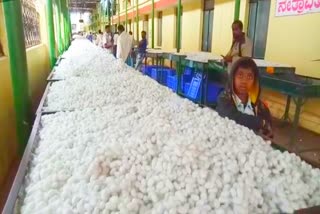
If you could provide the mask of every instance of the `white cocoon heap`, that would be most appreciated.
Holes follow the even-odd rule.
[[[30,164],[29,172],[26,176],[22,213],[191,213],[291,213],[297,209],[318,205],[320,201],[320,171],[303,162],[298,156],[273,150],[270,145],[245,127],[239,126],[235,122],[220,117],[216,112],[206,108],[201,108],[189,101],[181,98],[156,82],[124,66],[124,70],[105,70],[106,75],[99,76],[71,77],[64,81],[55,83],[51,87],[47,100],[48,108],[52,110],[75,110],[42,116],[39,145],[34,150]],[[112,67],[113,60],[110,56],[106,63]],[[88,74],[96,72],[88,69]]]

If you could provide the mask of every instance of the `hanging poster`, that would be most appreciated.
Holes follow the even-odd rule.
[[[280,17],[281,16],[287,16],[300,15],[310,13],[315,13],[320,12],[320,0],[276,0],[276,16]]]

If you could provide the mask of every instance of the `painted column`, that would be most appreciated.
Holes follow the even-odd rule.
[[[140,37],[139,28],[139,7],[138,2],[139,4],[138,0],[136,0],[136,26],[137,32],[135,33],[137,33],[136,37],[138,42],[139,42],[139,35]]]
[[[177,51],[179,54],[181,47],[181,12],[182,12],[181,10],[182,6],[181,4],[181,0],[178,0],[177,18],[177,33],[176,37],[177,45]]]
[[[155,9],[154,0],[152,0],[152,48],[154,48],[154,21]]]
[[[241,0],[235,0],[235,5],[234,16],[234,20],[239,20],[240,8],[240,6]]]
[[[55,49],[55,39],[54,28],[53,11],[53,4],[52,0],[47,0],[46,3],[47,20],[48,30],[49,49],[50,64],[51,67],[52,69],[55,64],[56,60]]]
[[[127,32],[128,30],[127,31],[128,18],[128,13],[127,15],[128,9],[128,0],[126,0],[125,7],[125,26],[126,24],[125,28]]]
[[[60,0],[56,0],[57,12],[57,19],[56,17],[57,23],[56,22],[57,26],[57,30],[58,42],[58,47],[59,55],[62,54],[63,50],[63,40],[62,36],[61,19],[61,4]]]
[[[13,91],[15,113],[17,137],[19,145],[19,151],[20,155],[22,155],[28,140],[29,135],[32,126],[31,121],[31,101],[29,92],[28,79],[28,73],[26,51],[24,33],[22,16],[22,12],[21,1],[16,0],[14,1],[4,1],[3,4],[6,28],[10,64],[11,76]]]

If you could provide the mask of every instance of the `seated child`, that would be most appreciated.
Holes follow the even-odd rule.
[[[258,67],[252,59],[248,57],[243,57],[235,62],[231,69],[229,79],[229,84],[225,92],[222,93],[219,98],[216,110],[220,116],[234,120],[238,124],[245,126],[257,133],[261,134],[266,139],[273,138],[272,125],[272,120],[270,112],[267,106],[259,99],[260,95],[260,87]]]

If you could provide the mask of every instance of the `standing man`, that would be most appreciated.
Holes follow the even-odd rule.
[[[106,25],[105,28],[105,32],[103,36],[103,40],[104,48],[106,48],[109,53],[112,53],[113,51],[113,35],[110,28],[110,25]]]
[[[93,35],[91,31],[87,36],[87,38],[92,44],[93,40]]]
[[[118,56],[117,55],[117,42],[119,35],[118,31],[117,33],[117,28],[115,33],[114,34],[114,38],[113,36],[114,40],[113,53],[114,57]]]
[[[137,59],[135,67],[136,70],[140,70],[140,68],[142,64],[144,57],[145,59],[146,50],[148,43],[146,37],[146,31],[142,31],[141,34],[142,40],[139,42],[138,47],[138,52]]]
[[[123,25],[119,25],[118,28],[119,36],[117,39],[117,49],[116,58],[121,59],[125,62],[127,62],[126,61],[131,49],[132,41],[130,36],[125,30]]]
[[[232,25],[233,39],[232,45],[230,50],[227,54],[226,56],[223,56],[224,60],[228,65],[228,73],[231,69],[231,65],[240,58],[243,57],[252,57],[252,41],[247,37],[243,31],[243,23],[239,20],[235,20]]]
[[[102,47],[103,47],[103,34],[101,30],[99,30],[97,36],[95,43],[97,46]]]

